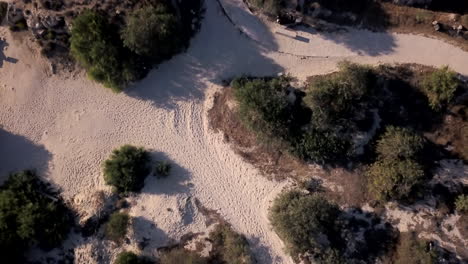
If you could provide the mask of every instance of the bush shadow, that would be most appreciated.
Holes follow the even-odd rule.
[[[6,41],[5,39],[0,38],[0,68],[2,68],[5,61],[6,62],[13,63],[17,63],[18,61],[18,59],[6,56],[4,52],[5,50],[9,45]]]
[[[137,246],[139,250],[143,251],[143,255],[155,257],[157,252],[158,248],[167,246],[172,240],[168,236],[162,229],[158,228],[156,223],[145,218],[140,216],[132,218],[132,227],[133,231],[132,235],[134,240],[137,242]]]
[[[48,164],[52,157],[52,154],[43,146],[37,145],[23,136],[14,134],[5,130],[0,127],[0,184],[4,182],[7,178],[9,173],[21,170],[29,169],[36,170],[39,175],[45,175],[48,168]]]
[[[223,80],[245,74],[256,75],[270,75],[281,72],[283,68],[261,54],[267,49],[247,37],[230,23],[223,15],[220,6],[214,1],[205,1],[206,8],[205,16],[199,33],[191,40],[191,44],[186,52],[175,56],[170,60],[159,65],[155,70],[151,71],[145,79],[131,86],[125,91],[128,96],[152,102],[155,106],[173,110],[179,101],[199,101],[203,100],[205,90],[210,86],[210,82],[216,84],[221,84]],[[275,42],[270,34],[271,43]]]
[[[162,194],[171,195],[185,193],[190,193],[190,181],[191,173],[185,168],[179,165],[168,157],[165,153],[155,151],[151,153],[152,160],[152,164],[153,170],[156,161],[166,161],[170,163],[171,169],[169,175],[165,177],[162,177],[158,175],[154,175],[154,170],[152,171],[151,175],[146,178],[144,187],[141,191],[142,193],[155,194]]]

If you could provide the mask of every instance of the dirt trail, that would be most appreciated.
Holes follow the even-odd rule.
[[[0,146],[0,175],[26,166],[37,167],[52,181],[63,189],[65,195],[69,200],[78,195],[83,196],[106,187],[102,179],[101,164],[113,149],[126,143],[144,146],[153,150],[154,157],[172,160],[176,166],[170,178],[161,180],[149,177],[141,194],[133,198],[131,213],[136,219],[135,238],[150,237],[151,242],[144,252],[153,255],[157,247],[163,245],[187,232],[206,231],[204,219],[193,204],[194,197],[207,207],[216,210],[240,232],[247,234],[260,263],[292,263],[284,252],[282,243],[272,230],[267,220],[267,208],[274,197],[288,182],[273,182],[261,177],[257,170],[237,156],[222,139],[221,135],[213,133],[208,126],[207,112],[212,102],[212,96],[223,80],[244,74],[267,75],[288,72],[300,79],[312,74],[322,74],[335,70],[337,62],[344,58],[367,63],[412,61],[424,64],[436,65],[448,64],[456,70],[468,75],[468,54],[440,41],[417,36],[401,35],[388,35],[395,40],[392,49],[384,54],[358,56],[360,45],[371,43],[376,48],[388,41],[388,36],[364,31],[354,31],[349,34],[360,40],[354,49],[345,43],[337,42],[324,35],[311,35],[309,45],[274,33],[272,25],[265,26],[248,13],[242,14],[255,26],[243,25],[255,36],[257,27],[263,27],[256,43],[241,33],[226,19],[216,0],[207,0],[205,17],[200,33],[194,38],[188,51],[161,65],[145,79],[121,94],[115,94],[88,80],[83,73],[51,75],[49,66],[35,50],[26,48],[28,40],[24,39],[23,44],[12,38],[5,28],[0,28],[0,35],[10,46],[4,51],[6,56],[17,59],[16,63],[4,62],[0,70]],[[238,1],[223,1],[231,6],[230,13],[247,11]],[[317,56],[303,58],[303,55]]]

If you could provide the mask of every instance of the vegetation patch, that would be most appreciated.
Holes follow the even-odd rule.
[[[30,246],[35,245],[47,250],[58,246],[66,238],[73,223],[70,212],[56,192],[54,192],[50,186],[40,180],[34,171],[24,171],[11,174],[7,181],[0,187],[0,250],[6,263],[21,263],[24,254]]]
[[[104,178],[106,183],[113,186],[118,193],[125,194],[138,191],[143,187],[145,178],[150,172],[149,162],[150,160],[149,154],[144,148],[129,145],[125,145],[117,149],[115,149],[109,159],[104,162]]]
[[[125,251],[118,254],[116,259],[114,262],[114,264],[149,264],[154,263],[154,262],[145,257],[139,256],[136,254],[132,252],[128,251]]]
[[[446,107],[448,103],[450,103],[454,97],[456,91],[459,86],[459,81],[457,77],[455,72],[449,69],[447,65],[435,71],[425,78],[423,85],[424,90],[429,100],[431,107],[435,110],[440,110],[444,106]]]
[[[2,23],[6,15],[8,6],[8,3],[1,1],[0,2],[0,24]]]
[[[161,264],[172,264],[176,263],[181,264],[207,264],[209,263],[207,259],[198,255],[197,253],[189,251],[183,248],[175,248],[168,251],[162,253],[159,262]]]
[[[157,161],[154,168],[153,174],[154,176],[165,177],[169,176],[172,166],[168,161]]]
[[[209,238],[212,243],[213,250],[210,254],[210,258],[213,263],[245,264],[251,264],[256,263],[255,259],[254,259],[247,240],[244,236],[237,233],[233,231],[229,225],[225,224],[218,224],[215,229],[215,230],[211,232]]]
[[[130,223],[130,217],[128,214],[119,212],[113,212],[115,213],[111,214],[109,219],[105,226],[105,234],[107,239],[113,241],[117,243],[120,243],[123,239],[127,233],[127,230]]]

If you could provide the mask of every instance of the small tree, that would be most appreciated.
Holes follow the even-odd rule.
[[[150,169],[148,165],[150,158],[148,152],[142,148],[129,145],[124,145],[118,149],[114,150],[109,159],[104,162],[104,178],[106,183],[113,186],[117,192],[125,194],[131,192],[139,191],[143,186],[144,181],[146,177],[150,172]]]
[[[121,34],[124,45],[129,48],[137,54],[152,57],[157,59],[161,59],[169,57],[180,50],[182,43],[180,35],[182,28],[179,20],[164,4],[157,4],[155,7],[151,6],[145,6],[132,12],[127,19],[127,23]]]
[[[459,85],[459,81],[457,78],[456,73],[450,70],[448,66],[445,66],[437,70],[436,70],[425,78],[423,82],[423,88],[429,100],[431,107],[435,110],[439,110],[445,105],[451,102]]]
[[[110,216],[109,220],[106,224],[105,228],[105,232],[106,238],[115,242],[118,243],[125,237],[130,220],[130,216],[129,215],[125,213],[115,212]]]
[[[369,180],[369,189],[371,194],[378,200],[386,200],[393,199],[398,200],[407,198],[415,186],[421,183],[424,177],[424,172],[421,166],[413,160],[380,160],[371,165],[367,171],[367,173]]]
[[[269,213],[269,218],[275,231],[285,243],[288,251],[295,260],[298,260],[300,255],[306,253],[317,253],[323,255],[327,254],[328,250],[336,246],[337,219],[340,213],[339,208],[335,205],[330,203],[322,197],[316,194],[309,195],[295,191],[290,191],[281,194],[275,199]]]
[[[468,195],[465,195],[463,194],[458,196],[455,202],[455,206],[457,211],[463,214],[468,214]]]
[[[423,138],[409,130],[404,128],[390,126],[386,128],[386,131],[379,141],[378,141],[376,150],[379,157],[379,159],[415,159],[424,146],[424,142]]]
[[[299,142],[295,147],[295,151],[301,158],[315,162],[321,164],[331,162],[335,162],[346,157],[350,146],[350,143],[346,141],[346,140],[335,135],[335,133],[330,131],[321,131],[317,129],[311,129],[304,134],[302,138]]]

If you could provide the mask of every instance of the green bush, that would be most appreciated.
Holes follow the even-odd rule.
[[[463,214],[468,214],[468,195],[464,195],[464,194],[458,196],[455,202],[455,206],[457,211]]]
[[[305,104],[312,110],[313,120],[313,126],[317,128],[338,130],[342,128],[347,128],[355,124],[351,121],[357,117],[363,116],[368,109],[369,100],[372,93],[372,89],[375,83],[375,75],[370,67],[344,62],[339,65],[339,71],[331,76],[323,78],[311,83],[304,99]]]
[[[448,66],[444,66],[430,74],[424,79],[423,84],[423,89],[425,93],[428,98],[430,105],[434,110],[440,110],[444,106],[451,102],[455,94],[457,88],[459,84],[459,81],[454,71],[450,70]]]
[[[430,264],[437,263],[436,259],[437,255],[434,251],[428,251],[427,243],[418,239],[414,233],[401,233],[398,245],[397,245],[392,263],[397,264],[407,264],[411,263],[426,264]]]
[[[124,145],[118,149],[114,150],[109,159],[104,162],[104,178],[106,183],[113,186],[118,193],[127,194],[125,193],[139,191],[143,186],[146,176],[150,173],[150,169],[148,163],[150,160],[149,153],[142,148],[129,145]]]
[[[23,253],[26,252],[30,245],[38,244],[42,248],[49,249],[59,245],[61,241],[65,239],[72,224],[72,220],[69,211],[60,198],[51,190],[49,186],[42,182],[33,171],[24,171],[10,175],[9,179],[0,187],[0,251],[6,264],[20,262]]]
[[[172,167],[170,163],[167,161],[157,161],[154,170],[154,176],[167,177],[170,173]]]
[[[74,19],[72,27],[70,42],[70,48],[72,56],[86,69],[90,78],[99,82],[110,88],[115,92],[119,92],[130,82],[135,80],[137,75],[135,71],[134,66],[130,58],[124,55],[119,38],[113,27],[109,24],[106,18],[102,15],[94,11],[86,10]]]
[[[337,136],[335,133],[327,131],[322,131],[315,129],[311,129],[305,133],[299,143],[294,146],[294,150],[298,155],[300,157],[305,160],[309,160],[316,163],[327,163],[336,161],[342,159],[346,157],[351,144],[342,137]]]
[[[224,224],[219,224],[215,229],[215,230],[211,232],[209,237],[213,244],[214,254],[219,255],[220,259],[225,263],[234,264],[251,264],[256,263],[252,255],[247,239],[242,235],[238,234],[231,229],[228,225]]]
[[[424,172],[422,167],[416,162],[412,160],[379,160],[371,165],[367,171],[369,186],[369,190],[373,197],[379,200],[384,200],[396,199],[394,200],[406,199],[414,188],[416,186],[422,182],[424,178]]]
[[[161,253],[160,264],[208,264],[208,261],[204,258],[200,256],[193,252],[188,251],[182,248],[176,248],[162,254]]]
[[[416,159],[418,155],[422,150],[424,146],[424,141],[422,137],[414,133],[408,129],[397,127],[389,126],[391,127],[387,127],[385,132],[381,139],[377,143],[376,151],[378,155],[379,159]]]
[[[130,220],[130,216],[129,215],[125,213],[115,212],[110,216],[109,220],[106,224],[105,229],[105,234],[107,239],[113,241],[117,243],[120,243],[125,236],[126,235]]]
[[[299,259],[299,255],[306,253],[327,255],[334,247],[337,230],[337,219],[340,213],[339,208],[335,205],[330,203],[322,197],[316,194],[309,195],[295,191],[290,191],[281,194],[275,199],[269,213],[269,218],[275,231],[284,242],[287,250],[296,261]]]
[[[239,105],[239,115],[242,121],[252,130],[262,135],[267,136],[283,137],[287,134],[287,130],[290,124],[291,118],[290,104],[287,99],[285,87],[288,83],[286,79],[282,78],[264,79],[256,79],[240,78],[235,80],[231,84],[234,91],[234,95]]]
[[[127,18],[127,23],[123,30],[121,35],[124,45],[129,48],[137,54],[151,57],[157,59],[162,59],[167,58],[179,51],[182,45],[182,42],[180,37],[181,31],[181,25],[179,20],[164,4],[159,4],[154,7],[150,5],[142,7],[132,12]]]
[[[115,264],[151,264],[155,262],[151,261],[152,260],[145,257],[139,256],[132,252],[126,251],[119,253],[114,263]]]

